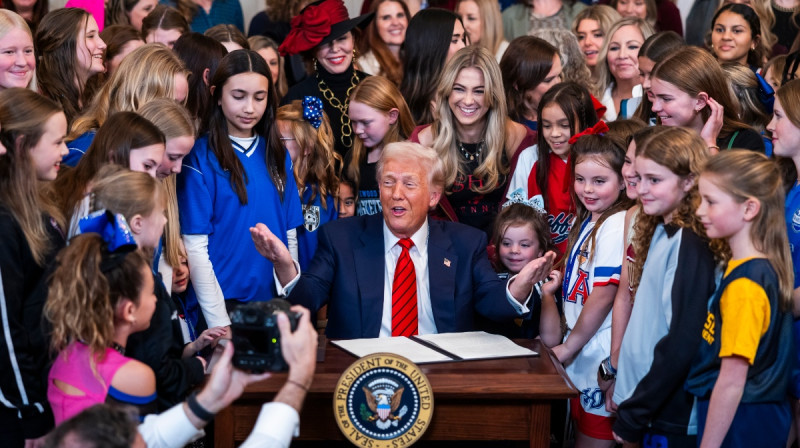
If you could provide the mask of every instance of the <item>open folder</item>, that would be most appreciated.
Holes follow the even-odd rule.
[[[531,356],[538,356],[538,353],[518,345],[506,337],[487,333],[482,331],[420,335],[408,337],[372,338],[332,341],[332,343],[359,358],[375,353],[388,352],[403,356],[418,364],[430,363]]]

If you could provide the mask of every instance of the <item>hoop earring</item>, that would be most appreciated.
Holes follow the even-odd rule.
[[[357,68],[358,66],[358,54],[356,49],[355,48],[352,50],[353,56],[353,61],[352,63],[354,68]]]
[[[317,60],[315,57],[313,60],[313,69],[315,73],[318,73]]]

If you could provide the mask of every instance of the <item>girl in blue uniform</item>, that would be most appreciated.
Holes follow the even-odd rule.
[[[186,167],[179,176],[177,189],[181,226],[189,262],[192,267],[190,296],[196,297],[210,328],[231,323],[226,312],[225,299],[240,302],[271,299],[275,294],[272,263],[256,251],[248,231],[255,223],[263,223],[288,246],[296,259],[297,242],[295,228],[303,224],[300,202],[289,156],[270,129],[275,118],[276,106],[267,64],[258,53],[247,50],[237,50],[224,57],[211,80],[210,87],[214,105],[209,117],[209,132],[197,141],[191,153],[185,160]]]
[[[784,194],[778,166],[763,155],[740,150],[721,153],[708,161],[699,180],[699,189],[702,199],[697,213],[709,237],[725,239],[731,251],[721,255],[728,259],[724,277],[710,300],[699,349],[686,384],[686,389],[697,397],[699,446],[745,447],[754,446],[785,446],[791,423],[788,389],[793,366],[792,303],[793,277],[790,252],[782,216]]]
[[[294,174],[302,204],[304,224],[297,230],[299,263],[303,271],[307,268],[316,250],[317,244],[317,229],[326,223],[337,218],[338,214],[334,198],[338,185],[336,166],[341,164],[341,158],[334,150],[334,138],[327,115],[324,113],[322,101],[318,97],[307,96],[302,100],[296,100],[279,108],[276,116],[277,124],[272,130],[279,134],[280,140],[289,153],[294,169]]]

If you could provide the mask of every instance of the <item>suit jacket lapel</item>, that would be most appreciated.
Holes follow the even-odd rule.
[[[428,260],[430,300],[438,333],[455,331],[456,327],[455,294],[455,281],[459,260],[453,248],[449,234],[443,230],[441,222],[429,219],[430,233],[428,247]]]
[[[385,268],[384,255],[384,245],[382,227],[383,217],[379,214],[365,221],[365,227],[360,239],[362,246],[356,248],[354,252],[356,271],[356,279],[360,295],[362,337],[379,337],[383,309]]]

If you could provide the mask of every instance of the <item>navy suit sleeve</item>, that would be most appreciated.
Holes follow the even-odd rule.
[[[289,295],[288,300],[293,304],[299,304],[309,309],[313,317],[324,304],[328,301],[336,270],[335,259],[328,226],[323,226],[318,229],[318,246],[307,271],[303,272],[299,281]]]

